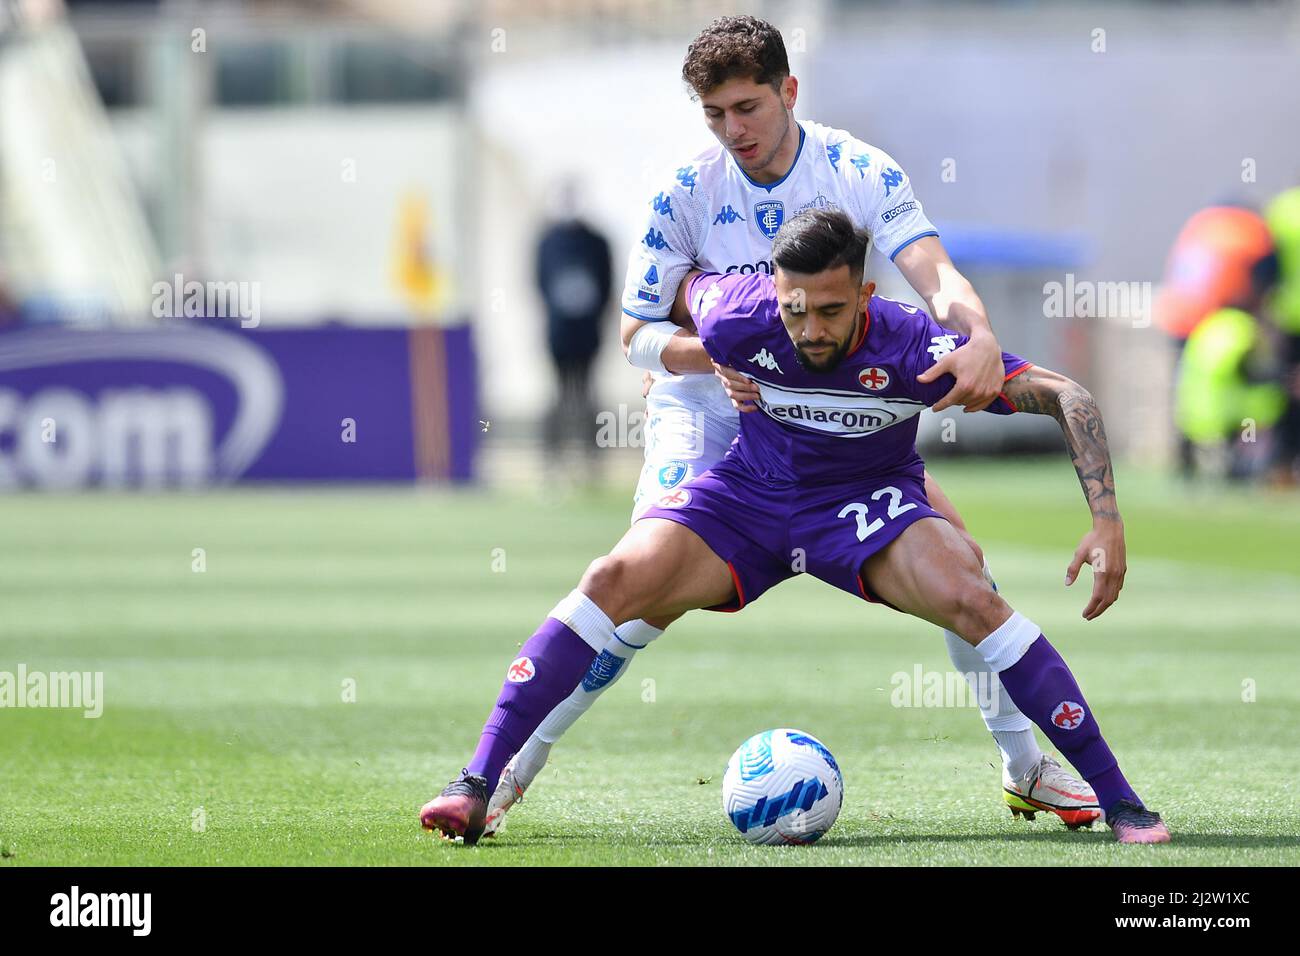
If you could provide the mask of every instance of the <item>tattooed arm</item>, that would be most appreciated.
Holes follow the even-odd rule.
[[[1019,412],[1050,415],[1061,426],[1071,458],[1093,518],[1092,528],[1080,543],[1066,573],[1065,584],[1072,585],[1084,563],[1091,565],[1093,572],[1093,591],[1082,617],[1089,620],[1096,618],[1116,601],[1126,573],[1126,555],[1123,525],[1116,502],[1114,473],[1101,414],[1093,397],[1087,390],[1067,377],[1047,369],[1032,366],[1005,383],[1003,393]]]

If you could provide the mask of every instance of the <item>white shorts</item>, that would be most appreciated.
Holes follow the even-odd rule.
[[[728,407],[729,414],[719,414],[715,408],[691,408],[681,404],[656,402],[652,391],[647,407],[647,418],[643,434],[645,438],[645,460],[635,493],[631,521],[635,521],[668,491],[690,480],[717,464],[724,456],[737,434],[739,425],[738,414]]]

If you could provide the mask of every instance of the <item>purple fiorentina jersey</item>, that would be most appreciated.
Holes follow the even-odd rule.
[[[760,385],[759,411],[740,416],[740,432],[727,457],[770,486],[820,485],[873,476],[922,477],[924,465],[915,447],[919,412],[940,400],[955,384],[951,375],[924,385],[915,378],[968,338],[941,327],[925,311],[880,296],[870,299],[865,335],[831,373],[805,371],[781,319],[774,283],[770,275],[701,273],[687,290],[689,307],[705,349],[715,361],[746,374]],[[1025,359],[1003,352],[1006,379],[1031,366]],[[1016,411],[1004,396],[986,409],[1000,415]]]

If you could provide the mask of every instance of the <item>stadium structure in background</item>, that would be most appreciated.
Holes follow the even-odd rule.
[[[497,2],[173,2],[0,1],[0,324],[107,329],[205,325],[255,345],[263,334],[330,325],[346,329],[432,329],[374,389],[414,398],[410,433],[395,446],[392,421],[304,420],[334,454],[311,454],[322,477],[472,477],[485,451],[536,444],[555,390],[531,267],[533,238],[564,179],[579,181],[593,225],[611,239],[616,263],[635,241],[638,216],[662,171],[712,141],[678,78],[683,45],[710,18],[733,8],[720,0]],[[1166,7],[1140,1],[1107,6],[1102,22],[1088,9],[945,3],[920,8],[830,0],[762,2],[746,7],[782,27],[801,88],[796,115],[860,131],[900,158],[958,264],[977,286],[1001,341],[1095,384],[1117,452],[1129,460],[1165,464],[1173,458],[1172,357],[1149,311],[1173,237],[1191,212],[1229,193],[1259,206],[1300,179],[1295,126],[1274,121],[1295,107],[1300,70],[1285,23],[1295,5]],[[24,383],[0,371],[0,481],[10,487],[42,487],[47,472],[74,487],[135,474],[148,485],[229,479],[222,467],[195,467],[194,447],[219,461],[227,413],[213,397],[163,398],[167,375],[141,374],[144,402],[79,390],[70,403],[87,443],[31,452],[86,456],[34,465],[16,449],[41,445],[45,400],[80,378],[75,369],[45,376],[13,357]],[[1050,447],[1057,438],[1042,421],[991,430],[978,416],[955,417],[959,441],[944,441],[941,422],[927,415],[921,438],[931,456],[998,447]],[[641,402],[638,382],[609,335],[593,368],[597,404],[625,433]],[[907,299],[908,286],[880,262],[881,292]],[[303,477],[265,462],[242,477]],[[1274,77],[1270,97],[1259,97],[1256,76],[1266,65]],[[200,405],[212,439],[190,435]],[[312,336],[302,337],[304,363],[312,362]]]
[[[0,25],[0,278],[12,307],[0,338],[0,488],[191,487],[241,480],[470,480],[481,427],[467,276],[473,273],[465,166],[470,162],[460,61],[449,27],[415,43],[385,25],[330,24],[303,33],[302,9],[267,24],[262,4],[226,16],[192,5],[81,5],[68,17],[60,4],[5,0]]]

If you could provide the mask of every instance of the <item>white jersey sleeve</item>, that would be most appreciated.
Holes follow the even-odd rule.
[[[680,280],[697,260],[699,238],[703,233],[706,205],[698,185],[695,166],[687,165],[674,170],[672,184],[649,199],[644,229],[630,253],[622,295],[622,311],[633,318],[649,321],[667,320]]]
[[[892,261],[901,250],[911,243],[926,236],[937,236],[938,232],[925,215],[920,202],[915,197],[909,179],[895,160],[882,150],[850,137],[840,144],[834,164],[839,175],[847,179],[863,222],[871,233],[874,245]]]

